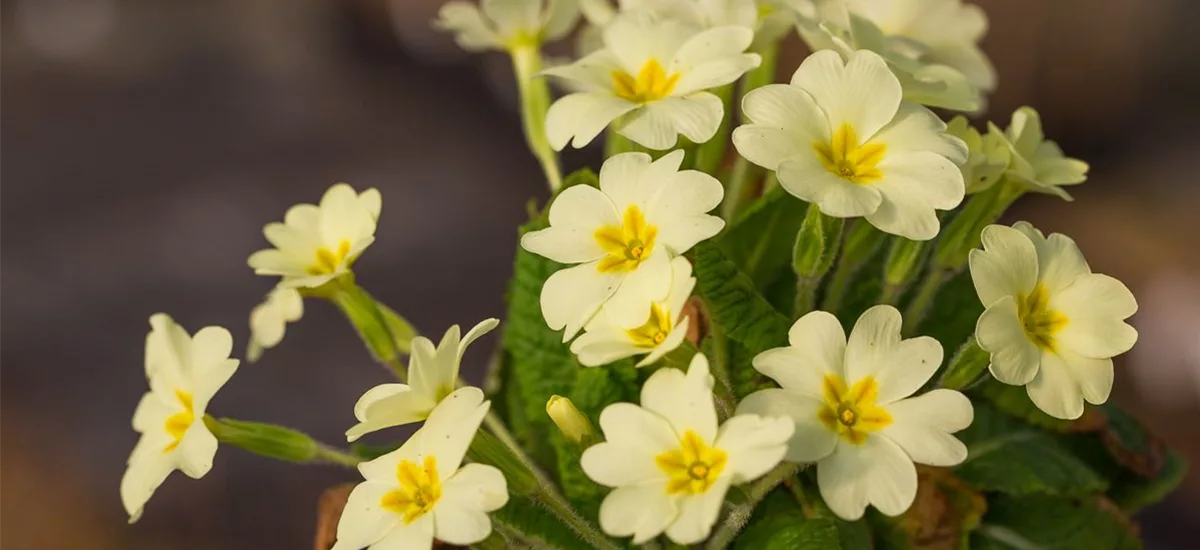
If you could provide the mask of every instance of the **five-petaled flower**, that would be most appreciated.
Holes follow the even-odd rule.
[[[252,309],[249,317],[250,331],[250,341],[247,352],[247,361],[251,363],[257,362],[265,349],[275,347],[284,337],[287,323],[298,321],[303,315],[303,298],[295,288],[277,287],[270,292],[262,303]]]
[[[706,357],[696,354],[686,374],[675,368],[661,368],[643,384],[640,406],[629,403],[610,404],[600,415],[600,425],[607,441],[588,448],[580,462],[588,477],[603,485],[616,488],[602,501],[599,520],[603,531],[614,536],[633,536],[633,544],[641,544],[664,532],[673,542],[690,545],[705,539],[716,521],[728,487],[760,477],[782,460],[792,428],[789,419],[737,414],[719,426],[712,393],[712,382]]]
[[[490,406],[478,388],[466,387],[451,393],[433,410],[425,424],[398,449],[358,466],[365,480],[353,489],[340,518],[334,550],[355,550],[369,546],[377,550],[389,549],[426,550],[432,548],[434,539],[453,545],[469,545],[485,539],[491,532],[491,522],[487,514],[502,507],[508,500],[507,483],[501,472],[493,466],[481,464],[462,465],[464,456]]]
[[[436,348],[430,339],[420,336],[413,338],[407,378],[408,384],[394,383],[382,384],[369,390],[359,399],[354,408],[354,413],[359,423],[347,430],[346,434],[348,441],[354,441],[368,433],[391,427],[418,422],[427,418],[441,401],[456,390],[462,357],[470,344],[499,325],[498,319],[490,318],[479,323],[462,336],[458,325],[450,326]]]
[[[599,366],[631,356],[647,354],[636,366],[642,367],[653,363],[680,345],[686,337],[690,319],[682,316],[683,308],[697,281],[692,275],[692,266],[685,257],[675,257],[671,263],[672,278],[670,290],[664,300],[651,303],[650,315],[642,325],[635,328],[622,327],[610,319],[606,309],[585,326],[585,332],[572,342],[571,351],[576,354],[583,366]]]
[[[569,34],[579,18],[579,0],[481,0],[479,7],[465,1],[452,1],[443,5],[434,24],[436,28],[454,33],[456,42],[467,51],[480,51],[492,49],[512,49],[522,47],[536,47],[544,42],[557,40]]]
[[[964,142],[945,133],[946,125],[925,107],[902,101],[900,85],[879,56],[866,50],[855,52],[845,64],[836,52],[820,51],[805,59],[788,84],[768,85],[748,93],[743,100],[743,111],[752,123],[736,128],[732,139],[739,153],[751,162],[777,172],[780,183],[790,194],[818,206],[825,215],[844,218],[862,216],[880,230],[915,240],[929,240],[940,231],[936,210],[955,208],[964,198],[964,183],[957,165],[965,162],[968,153]]]
[[[989,123],[989,134],[998,136],[1000,140],[1009,150],[1012,157],[1005,175],[1023,184],[1030,190],[1038,193],[1052,194],[1069,201],[1074,199],[1061,187],[1085,183],[1089,167],[1087,163],[1077,159],[1066,157],[1055,141],[1045,139],[1039,113],[1030,107],[1022,107],[1014,111],[1009,128],[1003,132],[995,124]]]
[[[340,183],[328,188],[318,205],[306,204],[295,205],[286,212],[284,222],[267,224],[263,231],[265,237],[275,248],[261,250],[249,256],[248,263],[258,275],[281,276],[280,286],[292,288],[304,287],[315,288],[350,272],[351,265],[373,241],[381,206],[381,195],[373,188],[358,194],[348,184]]]
[[[841,518],[859,519],[870,504],[891,517],[905,512],[913,502],[917,488],[916,463],[951,467],[966,459],[966,447],[951,434],[969,426],[974,416],[971,402],[960,392],[940,388],[911,398],[932,376],[942,362],[943,352],[939,343],[931,337],[900,339],[901,316],[895,308],[885,305],[872,307],[861,315],[847,340],[843,327],[832,314],[816,310],[796,321],[789,333],[789,346],[766,351],[753,358],[753,367],[778,382],[781,388],[762,390],[746,397],[737,408],[738,414],[785,415],[793,419],[796,429],[790,441],[786,460],[794,462],[816,462],[819,491],[832,510]]]
[[[213,326],[205,327],[192,336],[165,314],[158,313],[150,318],[151,332],[147,335],[145,350],[145,368],[151,391],[143,396],[134,413],[133,428],[142,435],[132,452],[120,486],[120,495],[131,522],[138,521],[145,504],[170,473],[178,468],[194,480],[203,477],[211,469],[218,442],[203,421],[208,402],[233,374],[239,365],[238,360],[229,358],[233,343],[230,333],[224,328]]]
[[[729,84],[760,63],[759,55],[743,53],[753,40],[753,31],[745,27],[727,26],[704,30],[679,20],[660,18],[647,11],[630,11],[618,15],[603,29],[604,48],[571,64],[545,70],[544,74],[563,78],[587,90],[567,95],[553,104],[547,113],[546,130],[552,148],[559,151],[570,142],[577,148],[588,144],[608,125],[619,118],[616,129],[622,135],[650,149],[663,150],[675,146],[679,134],[696,143],[706,142],[716,134],[724,113],[722,101],[715,95],[704,90]]]
[[[666,300],[672,281],[671,259],[719,232],[725,224],[720,218],[706,214],[720,203],[724,189],[714,177],[694,170],[679,171],[684,151],[674,151],[653,162],[645,153],[626,153],[613,156],[604,162],[599,177],[599,188],[579,184],[563,191],[550,206],[548,228],[524,234],[520,243],[524,249],[564,264],[580,264],[557,271],[545,282],[541,294],[541,308],[548,325],[555,330],[565,329],[564,342],[574,337],[603,306],[608,317],[619,328],[637,328],[648,322],[654,303]]]
[[[978,296],[986,309],[977,322],[976,337],[980,347],[991,354],[990,371],[997,380],[1010,385],[1025,385],[1030,399],[1044,412],[1058,418],[1073,419],[1083,415],[1083,401],[1099,405],[1108,399],[1115,375],[1111,358],[1129,350],[1137,341],[1137,331],[1123,321],[1137,311],[1137,303],[1128,288],[1115,278],[1093,273],[1073,239],[1057,233],[1046,237],[1029,223],[1020,222],[1011,227],[988,225],[982,233],[983,250],[973,250],[969,258],[970,270]]]

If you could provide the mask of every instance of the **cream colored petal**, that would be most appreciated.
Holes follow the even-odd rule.
[[[981,235],[983,250],[972,250],[969,256],[970,273],[979,298],[985,307],[990,305],[1006,296],[1014,296],[1031,293],[1037,281],[1038,273],[1037,252],[1032,242],[1018,230],[1000,225],[989,225],[983,229]]]
[[[886,438],[869,436],[862,445],[839,444],[832,455],[820,461],[817,466],[818,483],[821,495],[836,515],[846,520],[856,520],[861,518],[867,506],[872,505],[885,515],[896,516],[907,510],[915,498],[917,487],[917,474],[913,462],[901,448]]]
[[[434,517],[429,513],[418,518],[412,523],[406,524],[402,521],[398,523],[380,540],[370,546],[368,550],[429,550],[433,547],[434,531]],[[335,546],[334,550],[342,550]]]
[[[580,18],[580,0],[545,0],[543,14],[542,33],[546,41],[555,41],[565,37],[573,31]]]
[[[618,128],[618,132],[638,144],[646,148],[659,151],[672,148],[677,144],[679,132],[674,125],[674,121],[665,112],[648,108],[651,103],[631,112],[629,121]]]
[[[349,496],[338,523],[335,550],[359,550],[376,543],[402,525],[401,516],[385,509],[380,506],[382,498],[395,487],[391,484],[368,481],[355,486]]]
[[[967,457],[967,448],[952,433],[965,429],[973,421],[973,408],[970,401],[960,392],[944,389],[937,389],[915,397],[898,401],[887,406],[887,411],[892,415],[892,422],[879,433],[902,448],[915,463],[936,466],[953,466],[961,463]]]
[[[464,49],[470,51],[480,51],[490,49],[497,49],[501,47],[502,40],[492,27],[484,18],[479,9],[472,3],[461,1],[452,1],[443,5],[439,12],[438,18],[434,22],[434,27],[440,30],[454,33],[457,44]]]
[[[902,92],[900,84],[883,59],[873,52],[862,50],[855,51],[843,65],[841,57],[835,52],[827,50],[817,52],[805,59],[790,82],[812,95],[816,103],[825,113],[834,129],[848,123],[861,138],[874,135],[894,118],[900,106]]]
[[[719,205],[723,197],[723,187],[717,179],[705,173],[692,170],[686,170],[672,175],[664,181],[662,189],[650,204],[646,219],[657,227],[657,241],[673,254],[683,254],[702,241],[714,237],[725,225],[721,218],[707,214]]]
[[[588,92],[567,95],[551,105],[546,115],[546,128],[547,138],[555,150],[561,150],[570,142],[578,149],[589,143],[615,119],[637,108],[637,105],[606,92]]]
[[[830,173],[821,163],[815,151],[809,150],[804,153],[787,159],[780,163],[777,173],[781,186],[792,195],[807,202],[817,204],[821,212],[829,216],[843,218],[865,216],[878,209],[883,199],[879,191],[872,186],[856,184]]]
[[[1007,296],[988,307],[980,317],[975,332],[979,346],[990,354],[989,370],[996,379],[1009,385],[1024,385],[1033,380],[1039,370],[1041,353],[1037,346],[1029,339],[1019,318],[1016,303],[1012,296]]]
[[[651,303],[664,301],[669,294],[672,276],[668,252],[656,245],[655,250],[634,270],[624,277],[619,287],[607,299],[602,310],[617,327],[633,329],[644,324],[651,314]]]
[[[1070,369],[1060,355],[1050,352],[1043,352],[1039,371],[1035,377],[1026,387],[1028,395],[1036,406],[1044,412],[1054,417],[1062,419],[1078,419],[1083,413],[1083,396],[1079,385],[1072,376]]]
[[[1085,357],[1100,358],[1112,357],[1128,351],[1136,343],[1138,335],[1136,330],[1123,320],[1137,312],[1137,304],[1132,294],[1124,284],[1112,277],[1100,274],[1087,274],[1078,278],[1069,286],[1056,295],[1052,295],[1049,307],[1062,313],[1067,319],[1067,323],[1055,336],[1057,341],[1071,350]]]
[[[129,516],[129,522],[133,523],[140,519],[145,505],[159,486],[163,483],[168,475],[175,469],[170,457],[163,455],[149,459],[131,462],[123,475],[120,485],[120,496],[125,510]]]
[[[598,328],[594,330],[590,329],[572,342],[570,348],[572,353],[576,354],[581,364],[588,367],[601,366],[625,358],[645,353],[650,350],[645,349],[634,344],[622,329],[610,326]]]
[[[785,417],[791,419],[794,431],[788,441],[785,460],[798,463],[814,462],[829,456],[833,451],[839,440],[838,436],[821,423],[817,415],[824,402],[820,399],[777,388],[771,388],[758,391],[747,396],[739,402],[736,414],[751,414],[766,417]]]
[[[542,74],[565,79],[589,92],[606,92],[611,93],[614,88],[613,72],[622,70],[619,60],[609,50],[598,50],[572,63],[544,69]]]
[[[218,446],[216,438],[207,428],[201,419],[197,418],[186,431],[181,439],[178,447],[173,453],[177,460],[179,469],[186,475],[194,479],[199,479],[208,473],[211,469],[214,456]]]
[[[728,454],[728,471],[733,483],[744,483],[762,476],[778,464],[784,457],[793,432],[794,423],[789,416],[766,417],[755,414],[738,414],[728,419],[720,428],[714,446],[723,450]]]
[[[657,455],[679,447],[679,436],[664,417],[631,403],[616,403],[605,408],[600,415],[599,423],[606,441],[587,448],[581,459],[581,467],[589,478],[603,485],[613,487],[650,482],[665,482],[666,474],[653,462]]]
[[[1082,356],[1071,351],[1063,349],[1059,350],[1059,354],[1070,373],[1071,377],[1079,386],[1081,394],[1087,402],[1098,405],[1106,402],[1110,396],[1114,380],[1114,370],[1112,360],[1107,358],[1095,359]]]
[[[936,154],[949,159],[952,163],[960,165],[966,163],[968,151],[966,144],[959,139],[946,133],[946,124],[928,109],[914,103],[902,102],[894,119],[870,139],[871,142],[885,144],[889,155],[899,152],[927,152]]]
[[[574,337],[621,285],[625,277],[619,274],[602,273],[597,268],[596,263],[592,262],[560,270],[551,275],[544,284],[540,297],[541,310],[549,327],[554,330],[564,330],[564,343]]]
[[[618,537],[633,536],[633,544],[639,544],[647,542],[665,531],[667,527],[677,517],[676,499],[666,494],[664,485],[660,483],[648,483],[637,485],[623,486],[609,493],[601,504],[599,515],[600,526],[607,535]]]
[[[666,534],[668,538],[679,544],[696,544],[707,538],[717,520],[727,491],[731,481],[730,476],[721,476],[703,493],[685,496],[677,500],[679,508],[678,514],[674,521],[667,527]]]
[[[421,429],[420,448],[423,455],[432,455],[437,457],[440,475],[445,479],[456,472],[462,461],[468,447],[474,438],[483,419],[490,407],[490,402],[485,401],[481,390],[474,387],[465,387],[457,390],[446,397],[433,410]]]
[[[821,398],[824,375],[830,374],[843,375],[843,370],[846,342],[846,335],[837,318],[828,312],[816,311],[804,315],[793,324],[789,332],[789,347],[770,349],[754,357],[752,362],[755,369],[774,380],[787,390],[816,398]]]
[[[669,422],[676,433],[681,436],[689,430],[693,431],[707,443],[711,443],[717,435],[718,421],[712,393],[712,378],[709,372],[707,359],[701,354],[696,354],[693,358],[687,373],[673,368],[664,368],[657,371],[644,383],[641,392],[641,403],[642,407],[663,417]]]
[[[684,136],[694,143],[703,143],[712,139],[720,125],[724,112],[723,102],[716,96],[706,92],[698,92],[687,96],[677,96],[665,98],[647,105],[645,110],[652,111],[670,121],[675,132]]]

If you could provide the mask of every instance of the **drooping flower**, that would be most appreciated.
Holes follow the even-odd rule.
[[[664,532],[673,542],[690,545],[708,537],[730,486],[759,478],[780,462],[786,450],[786,442],[793,432],[789,419],[738,414],[719,426],[712,393],[712,380],[705,356],[695,354],[687,373],[673,368],[661,368],[646,381],[641,392],[641,406],[623,402],[608,406],[600,415],[600,425],[607,441],[588,448],[580,462],[586,475],[600,484],[615,488],[602,502],[599,519],[603,530],[614,537],[633,536],[633,544],[643,543]]]
[[[940,231],[936,210],[954,209],[964,198],[963,177],[957,166],[967,160],[967,148],[962,141],[945,133],[946,125],[926,108],[901,100],[900,84],[879,56],[866,50],[855,52],[846,64],[834,51],[820,51],[808,57],[794,74],[790,84],[767,85],[748,93],[743,100],[743,112],[752,122],[735,129],[732,140],[740,154],[752,162],[776,172],[781,185],[794,196],[817,205],[823,214],[841,218],[862,216],[880,230],[915,240],[929,240]]]
[[[902,36],[889,36],[873,21],[847,8],[847,3],[837,0],[816,2],[818,17],[807,17],[799,12],[797,29],[800,35],[813,51],[833,50],[847,60],[858,50],[869,50],[881,56],[902,85],[904,99],[927,106],[974,113],[984,106],[983,92],[992,86],[980,88],[965,72],[930,55],[931,47]],[[913,4],[910,2],[896,2],[896,4]]]
[[[1035,193],[1052,194],[1069,201],[1073,198],[1061,187],[1083,183],[1086,179],[1089,165],[1081,160],[1065,157],[1062,150],[1053,140],[1045,140],[1039,114],[1032,107],[1021,107],[1014,112],[1010,126],[1003,132],[993,124],[989,124],[991,135],[996,135],[1011,153],[1011,161],[1005,175],[1022,183]]]
[[[988,189],[998,182],[1009,165],[1010,153],[1002,135],[994,131],[983,135],[970,124],[966,117],[958,115],[947,124],[947,133],[962,140],[968,147],[968,159],[960,167],[966,187],[966,194],[980,193]]]
[[[145,504],[170,473],[177,469],[193,479],[200,479],[211,469],[218,442],[203,421],[209,401],[233,374],[239,365],[238,360],[229,358],[232,347],[232,337],[226,329],[214,326],[205,327],[192,336],[165,314],[158,313],[150,318],[151,331],[147,336],[145,350],[145,368],[151,391],[143,396],[134,413],[132,426],[141,435],[127,462],[127,468],[120,485],[120,496],[132,523],[140,518]]]
[[[971,275],[980,300],[986,308],[975,327],[978,344],[991,355],[990,373],[1003,384],[1024,385],[1031,400],[1043,411],[1056,418],[1073,419],[1083,415],[1083,401],[1099,405],[1108,399],[1113,383],[1113,357],[1129,350],[1137,341],[1137,331],[1123,321],[1138,311],[1136,300],[1126,286],[1114,278],[1093,273],[1073,239],[1057,233],[1046,237],[1029,223],[1020,222],[1011,227],[988,225],[982,232],[983,250],[972,250],[969,259]]]
[[[524,234],[520,242],[524,249],[564,264],[578,264],[554,273],[544,284],[541,295],[541,308],[548,325],[555,330],[564,329],[564,342],[572,339],[602,307],[617,326],[628,328],[640,327],[649,318],[653,303],[667,298],[671,284],[671,259],[719,232],[725,224],[720,218],[706,214],[720,203],[724,193],[721,184],[712,176],[693,170],[678,171],[684,156],[683,151],[674,151],[653,162],[647,153],[627,153],[615,155],[604,162],[599,177],[599,189],[581,184],[564,190],[550,206],[548,228]]]
[[[250,342],[247,353],[247,361],[251,363],[257,362],[265,349],[275,347],[284,337],[287,323],[298,321],[303,315],[303,300],[299,292],[293,288],[277,287],[269,293],[263,302],[251,310],[249,321],[250,327]]]
[[[484,540],[491,532],[491,521],[487,514],[504,506],[508,499],[507,485],[502,473],[493,466],[475,463],[462,465],[464,456],[490,406],[478,388],[468,387],[454,391],[435,408],[424,425],[397,450],[358,466],[366,481],[353,488],[338,524],[335,550],[357,550],[368,546],[377,550],[394,549],[419,550],[432,548],[434,539],[448,544],[465,546]]]
[[[626,328],[616,323],[604,309],[585,328],[585,332],[572,342],[571,351],[576,354],[583,366],[599,366],[634,355],[647,354],[636,366],[640,367],[654,363],[681,344],[686,336],[690,319],[681,315],[685,304],[696,284],[696,280],[692,275],[692,266],[685,257],[675,257],[671,263],[672,277],[671,288],[664,300],[650,304],[650,315],[643,324],[635,328]]]
[[[508,50],[525,46],[535,47],[541,43],[555,41],[568,35],[574,28],[579,16],[579,0],[481,0],[479,7],[471,3],[462,1],[452,1],[443,5],[434,24],[435,28],[453,33],[459,46],[469,51]]]
[[[356,403],[353,413],[359,422],[345,433],[349,441],[354,441],[368,433],[391,427],[417,422],[426,419],[440,402],[454,391],[457,386],[461,360],[470,344],[499,325],[498,319],[490,318],[479,323],[461,337],[459,325],[450,326],[436,348],[428,338],[421,336],[414,337],[411,343],[412,353],[410,357],[407,378],[408,384],[392,383],[379,385],[367,391]]]
[[[838,516],[852,520],[861,517],[869,504],[891,517],[903,513],[913,502],[918,484],[915,463],[949,467],[965,460],[966,447],[951,434],[968,427],[974,418],[971,402],[959,392],[940,388],[911,398],[930,378],[941,364],[943,353],[940,344],[930,336],[901,340],[901,315],[895,308],[881,304],[863,312],[848,338],[837,319],[830,313],[815,310],[798,320],[789,331],[789,346],[766,351],[752,359],[755,369],[778,382],[781,388],[763,390],[747,396],[738,406],[737,414],[786,415],[794,421],[795,431],[789,443],[786,461],[816,463],[819,488],[823,498]]]
[[[753,40],[753,32],[745,27],[725,26],[704,30],[682,21],[657,17],[650,12],[638,10],[619,14],[602,31],[603,48],[569,65],[544,70],[545,74],[573,81],[589,90],[570,94],[556,101],[547,112],[546,129],[551,146],[560,151],[570,142],[577,148],[589,143],[611,123],[619,119],[617,132],[650,149],[663,150],[675,146],[679,134],[696,143],[708,141],[719,127],[724,111],[721,99],[705,90],[730,83],[760,63],[759,55],[743,53]]]
[[[340,183],[329,188],[323,196],[319,205],[298,204],[288,210],[282,223],[269,223],[263,229],[264,236],[275,248],[261,250],[249,256],[248,263],[258,275],[281,276],[280,286],[291,288],[315,288],[349,272],[352,264],[372,242],[381,208],[381,196],[377,190],[371,189],[358,194],[348,184]]]

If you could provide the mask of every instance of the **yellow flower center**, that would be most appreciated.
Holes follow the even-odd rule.
[[[163,453],[169,452],[175,449],[180,443],[185,433],[190,427],[195,420],[194,413],[192,395],[186,392],[176,390],[175,395],[184,410],[168,417],[165,422],[165,430],[172,438],[171,442],[163,449]]]
[[[432,509],[442,495],[442,488],[438,475],[436,458],[432,456],[425,456],[423,468],[408,460],[402,460],[397,467],[397,477],[400,487],[385,494],[381,500],[381,506],[390,511],[402,515],[405,524],[411,523]]]
[[[675,73],[668,76],[660,62],[655,59],[650,59],[644,63],[638,72],[636,78],[623,70],[614,70],[611,74],[616,95],[634,103],[645,103],[661,99],[670,95],[680,77],[680,73]]]
[[[680,441],[680,448],[659,454],[655,459],[658,467],[670,477],[665,490],[669,494],[700,494],[706,492],[716,481],[726,466],[728,459],[726,452],[720,449],[708,446],[702,438],[689,429],[683,435]]]
[[[598,270],[602,272],[619,272],[632,271],[652,253],[658,228],[647,224],[644,216],[637,206],[629,206],[624,213],[622,227],[608,225],[600,228],[593,234],[596,241],[607,254],[599,263]]]
[[[844,380],[838,375],[829,374],[824,377],[823,382],[824,405],[817,412],[818,419],[828,428],[852,444],[861,444],[866,441],[868,434],[882,429],[893,421],[889,412],[876,404],[878,393],[878,384],[874,378],[869,376],[860,380],[848,389]]]
[[[887,145],[872,143],[859,143],[857,133],[850,124],[843,124],[833,135],[830,144],[819,142],[814,144],[814,148],[823,166],[830,172],[844,179],[861,184],[877,181],[884,176],[878,166],[883,159]]]
[[[336,273],[349,254],[351,245],[348,240],[343,239],[339,244],[335,252],[327,247],[322,247],[317,250],[315,254],[315,264],[307,269],[308,273],[312,275],[324,275]]]
[[[670,312],[655,302],[651,307],[650,316],[645,324],[637,328],[626,330],[627,335],[634,344],[640,347],[652,348],[662,343],[670,333],[672,326]]]
[[[1052,352],[1056,351],[1055,335],[1068,324],[1068,318],[1060,312],[1049,309],[1049,293],[1043,284],[1038,284],[1029,295],[1017,295],[1018,315],[1026,334],[1031,341],[1041,349]]]

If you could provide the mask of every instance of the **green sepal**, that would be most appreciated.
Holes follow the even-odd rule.
[[[277,425],[239,420],[227,418],[218,419],[205,415],[204,420],[205,425],[221,443],[238,447],[255,454],[288,462],[305,463],[313,461],[318,455],[318,444],[309,436],[301,432]]]
[[[479,430],[468,448],[467,455],[472,461],[493,466],[502,472],[507,482],[509,492],[518,495],[531,495],[537,492],[539,488],[537,481],[529,470],[513,453],[510,449],[485,430]]]
[[[990,362],[990,354],[982,349],[974,337],[970,337],[956,352],[941,375],[938,387],[956,390],[962,390],[977,382],[984,373]]]

